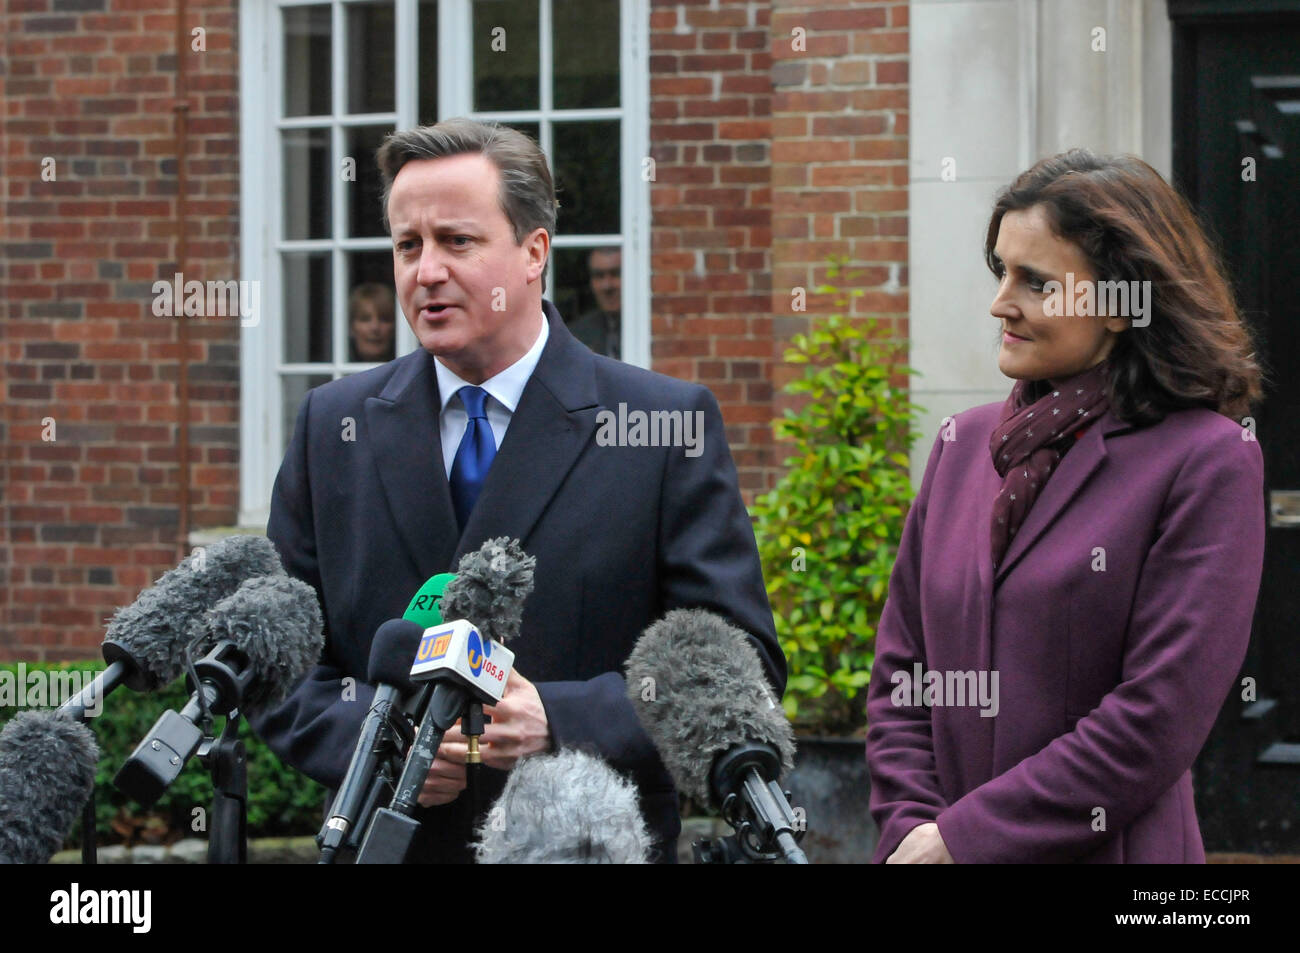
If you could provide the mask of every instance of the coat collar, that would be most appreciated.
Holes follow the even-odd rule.
[[[543,309],[549,324],[549,339],[525,388],[466,529],[458,533],[441,447],[439,411],[441,403],[432,355],[421,349],[399,359],[397,369],[379,396],[365,401],[366,420],[371,431],[375,464],[402,543],[424,577],[453,570],[460,557],[494,536],[511,536],[524,542],[596,427],[597,403],[593,355],[569,333],[555,306],[543,299]]]
[[[1077,495],[1091,477],[1103,465],[1108,455],[1105,441],[1115,434],[1132,429],[1132,425],[1120,420],[1109,407],[1096,425],[1091,426],[1062,459],[1055,473],[1051,475],[1008,548],[995,575],[992,567],[991,530],[986,521],[983,527],[981,570],[982,581],[987,589],[991,577],[994,583],[998,584],[1052,524],[1063,510]],[[989,465],[994,477],[994,495],[996,491],[997,474]]]

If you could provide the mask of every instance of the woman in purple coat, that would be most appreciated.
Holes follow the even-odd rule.
[[[870,809],[881,831],[876,862],[1204,862],[1190,769],[1236,679],[1246,651],[1261,573],[1264,537],[1263,468],[1249,407],[1262,387],[1252,345],[1219,264],[1188,206],[1150,166],[1132,157],[1105,158],[1076,150],[1038,162],[998,197],[988,228],[984,255],[999,284],[990,311],[1000,324],[999,370],[1016,381],[1006,401],[975,407],[944,421],[907,522],[878,631],[868,702],[867,758],[872,778]]]

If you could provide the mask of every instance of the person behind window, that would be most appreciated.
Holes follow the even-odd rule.
[[[349,360],[353,362],[387,362],[395,357],[395,310],[394,295],[391,288],[379,282],[366,282],[354,287],[349,296]]]
[[[986,234],[984,258],[999,283],[989,311],[999,324],[998,368],[1015,382],[1008,398],[945,418],[906,523],[878,630],[867,704],[870,808],[881,830],[875,860],[895,863],[989,862],[1204,863],[1205,856],[1194,807],[1191,769],[1244,662],[1261,577],[1264,541],[1263,461],[1249,406],[1261,396],[1260,369],[1224,273],[1185,200],[1142,160],[1073,150],[1038,162],[998,196]]]
[[[621,355],[621,249],[617,247],[592,249],[588,257],[589,283],[597,305],[576,318],[569,326],[571,333],[596,353],[618,359]]]

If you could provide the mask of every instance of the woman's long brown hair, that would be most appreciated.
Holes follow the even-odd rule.
[[[1188,203],[1149,165],[1133,156],[1099,156],[1080,148],[1043,159],[1015,179],[997,198],[987,231],[984,257],[992,271],[996,262],[994,251],[1003,215],[1042,205],[1057,236],[1074,243],[1084,252],[1098,281],[1151,281],[1149,324],[1120,332],[1109,358],[1108,397],[1118,418],[1140,426],[1158,422],[1173,409],[1204,406],[1240,422],[1262,395],[1262,375],[1251,334],[1243,321],[1221,263]]]

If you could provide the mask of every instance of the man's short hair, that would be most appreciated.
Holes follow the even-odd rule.
[[[480,153],[495,165],[501,176],[500,207],[512,227],[516,244],[521,244],[526,236],[539,227],[545,228],[549,238],[553,239],[558,205],[546,157],[536,142],[524,133],[498,123],[459,117],[390,134],[378,150],[377,158],[383,181],[382,205],[385,230],[391,232],[386,209],[393,183],[400,170],[408,161],[439,158],[466,153]]]

